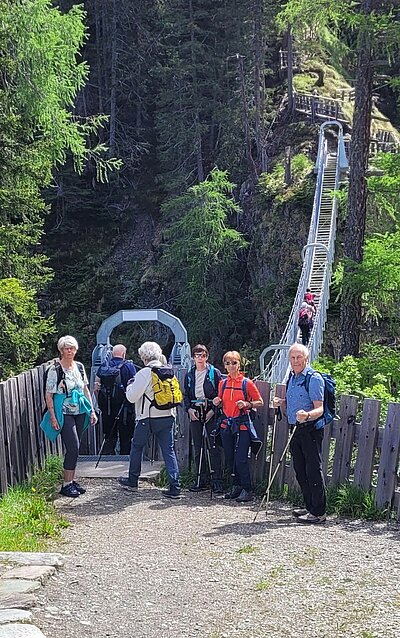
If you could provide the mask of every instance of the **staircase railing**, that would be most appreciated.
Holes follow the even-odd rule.
[[[328,160],[335,160],[335,177],[333,190],[338,191],[342,174],[348,170],[348,164],[344,148],[343,131],[341,124],[336,121],[324,123],[320,128],[318,152],[315,169],[317,177],[311,221],[306,245],[303,250],[303,265],[295,299],[285,328],[281,338],[279,344],[274,344],[264,349],[260,356],[260,368],[262,377],[272,383],[283,383],[289,371],[287,352],[288,348],[299,338],[298,321],[298,311],[317,267],[322,274],[320,290],[312,290],[318,301],[316,314],[309,344],[311,361],[317,357],[321,349],[329,299],[329,289],[331,278],[336,230],[337,206],[337,197],[333,196],[329,228],[328,239],[325,239],[326,231],[325,227],[324,239],[320,240],[318,233],[320,222],[321,204]],[[338,127],[338,135],[336,139],[336,147],[328,153],[327,128]],[[275,351],[269,364],[265,367],[265,357],[270,351]]]

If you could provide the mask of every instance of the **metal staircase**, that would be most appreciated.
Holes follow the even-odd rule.
[[[333,193],[339,189],[340,184],[349,169],[344,147],[343,130],[339,121],[324,122],[320,128],[318,153],[315,170],[317,178],[311,222],[306,246],[302,249],[303,266],[296,295],[288,321],[279,344],[274,344],[264,349],[260,356],[261,377],[272,383],[283,383],[289,372],[287,351],[293,343],[300,340],[299,330],[297,325],[299,309],[308,287],[315,295],[315,301],[317,309],[309,344],[311,362],[317,357],[321,349],[329,299],[329,291],[334,253],[334,245],[336,233],[337,199]],[[266,367],[265,363],[266,355],[271,351],[275,353]],[[328,129],[335,129],[336,137],[327,136]]]

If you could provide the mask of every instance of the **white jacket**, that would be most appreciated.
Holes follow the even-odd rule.
[[[161,361],[156,360],[152,360],[143,368],[137,372],[132,383],[127,386],[126,395],[128,401],[135,404],[136,421],[150,417],[155,418],[166,417],[171,416],[175,416],[175,412],[173,409],[165,410],[159,410],[155,407],[150,407],[150,403],[154,398],[154,394],[152,386],[152,382],[151,367],[162,367]]]

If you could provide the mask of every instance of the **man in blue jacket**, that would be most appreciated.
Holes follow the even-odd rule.
[[[102,423],[105,440],[103,455],[114,455],[117,442],[119,436],[120,455],[129,455],[135,422],[135,414],[134,407],[126,399],[125,391],[129,380],[135,377],[136,369],[132,361],[126,360],[126,346],[119,344],[113,347],[111,360],[100,366],[96,374],[94,390],[97,398],[102,417]]]
[[[309,352],[306,346],[296,343],[289,348],[289,359],[292,370],[287,386],[286,399],[275,397],[273,401],[274,408],[280,408],[286,411],[287,417],[291,430],[296,426],[296,430],[291,442],[291,451],[295,473],[302,492],[305,504],[305,509],[294,510],[293,514],[300,523],[313,524],[323,523],[326,519],[326,490],[322,467],[322,443],[324,431],[324,421],[322,417],[324,410],[324,381],[321,375],[308,365]]]

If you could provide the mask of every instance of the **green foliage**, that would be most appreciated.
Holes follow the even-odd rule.
[[[167,286],[175,294],[180,316],[189,328],[193,341],[199,340],[204,334],[205,327],[209,327],[216,334],[235,326],[236,315],[232,313],[231,302],[235,295],[237,287],[237,282],[234,277],[236,259],[239,251],[248,244],[241,234],[229,226],[229,218],[241,212],[232,197],[233,184],[229,182],[226,172],[214,169],[206,180],[198,185],[189,188],[186,194],[168,201],[162,208],[165,220],[173,220],[165,235],[167,242],[161,264]]]
[[[0,94],[0,142],[2,149],[0,160],[0,308],[4,322],[0,333],[3,374],[15,373],[32,364],[38,356],[44,338],[54,330],[52,319],[42,319],[37,303],[52,275],[46,259],[39,251],[44,219],[47,211],[42,195],[42,189],[52,184],[54,167],[62,165],[70,155],[77,171],[82,172],[86,161],[95,162],[99,179],[104,179],[105,171],[119,168],[119,161],[105,158],[106,148],[101,145],[91,147],[90,143],[105,117],[79,118],[72,111],[73,103],[88,77],[87,63],[78,61],[80,50],[87,37],[84,22],[84,12],[81,6],[73,6],[69,12],[63,13],[49,0],[23,0],[17,3],[0,1],[0,41],[2,53],[0,68],[2,83]]]
[[[374,494],[366,491],[358,487],[349,484],[345,484],[340,486],[328,489],[327,504],[327,512],[331,514],[335,513],[340,516],[369,520],[384,520],[387,516],[387,510],[381,510],[377,508],[374,502]]]
[[[0,551],[44,551],[47,546],[49,539],[56,538],[60,535],[61,529],[67,526],[67,522],[56,513],[54,506],[49,500],[54,495],[56,484],[62,476],[62,460],[57,457],[51,457],[46,460],[44,469],[35,473],[31,481],[24,485],[11,488],[0,500]]]
[[[259,184],[259,196],[274,197],[276,202],[283,203],[297,198],[301,198],[308,194],[308,183],[306,179],[312,169],[313,163],[304,153],[298,153],[291,158],[291,172],[292,182],[289,187],[285,182],[285,170],[283,162],[277,162],[271,172],[261,174]]]

